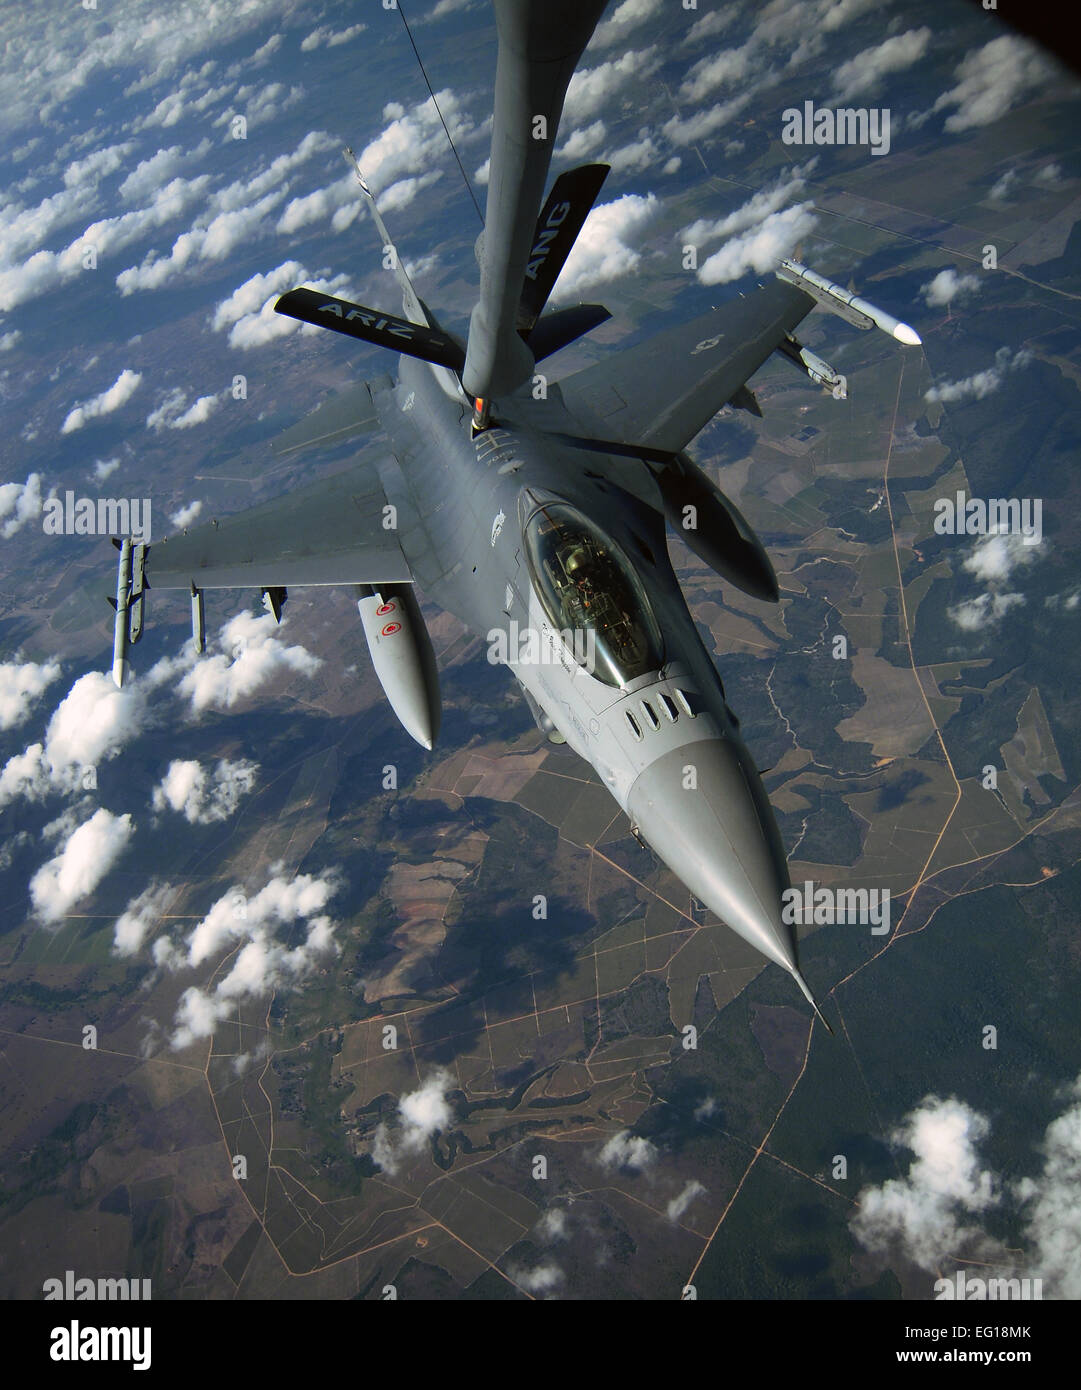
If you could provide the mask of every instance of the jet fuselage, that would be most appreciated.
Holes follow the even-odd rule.
[[[769,801],[670,563],[659,497],[645,464],[578,449],[545,433],[580,434],[592,423],[570,419],[554,386],[547,399],[534,401],[528,390],[501,403],[492,428],[473,434],[468,402],[453,396],[428,364],[402,357],[398,382],[373,383],[373,398],[393,451],[379,472],[407,560],[419,587],[487,644],[490,660],[507,663],[528,696],[575,752],[591,763],[637,831],[697,898],[760,952],[798,977],[794,929],[781,920],[781,896],[789,881],[783,848]]]

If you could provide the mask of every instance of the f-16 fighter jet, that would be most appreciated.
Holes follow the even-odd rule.
[[[547,309],[550,293],[608,172],[602,164],[564,172],[543,196],[568,82],[604,8],[603,0],[494,0],[499,40],[485,226],[477,247],[480,292],[463,341],[423,302],[394,254],[403,308],[400,317],[302,287],[280,297],[277,311],[396,353],[395,371],[336,396],[284,436],[278,448],[294,448],[380,430],[389,445],[378,465],[364,464],[273,501],[146,547],[120,541],[113,676],[125,679],[128,644],[141,633],[146,589],[182,588],[191,594],[196,648],[204,646],[203,590],[239,586],[259,587],[277,617],[290,588],[309,585],[353,585],[377,674],[404,728],[427,749],[437,740],[441,710],[437,667],[413,586],[500,650],[541,730],[591,763],[631,822],[632,829],[725,924],[789,974],[818,1012],[799,965],[796,933],[781,912],[789,877],[776,819],[713,662],[702,643],[668,556],[666,522],[721,576],[759,600],[778,600],[777,578],[761,544],[737,508],[683,450],[727,402],[757,410],[748,382],[771,354],[780,352],[813,381],[843,395],[844,379],[794,338],[796,327],[818,305],[862,328],[880,327],[902,343],[919,343],[912,329],[795,261],[783,262],[769,284],[536,391],[537,364],[610,317],[600,304]],[[385,247],[392,243],[359,168],[358,185]]]

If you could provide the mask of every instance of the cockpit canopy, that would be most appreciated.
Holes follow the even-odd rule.
[[[525,555],[532,582],[546,615],[580,665],[584,665],[606,685],[622,687],[639,676],[658,669],[664,661],[661,633],[641,582],[623,551],[583,514],[567,503],[552,501],[537,507],[524,526]]]

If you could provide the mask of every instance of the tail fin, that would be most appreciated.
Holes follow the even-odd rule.
[[[363,175],[353,150],[347,146],[342,152],[344,160],[353,169],[381,238],[384,257],[390,256],[390,267],[395,275],[402,293],[403,310],[408,320],[414,323],[431,327],[435,326],[431,317],[417,295],[388,232],[378,208],[373,194]]]
[[[557,178],[539,216],[526,269],[518,316],[518,329],[527,342],[545,306],[559,275],[593,205],[610,168],[604,164],[589,164],[567,171]]]

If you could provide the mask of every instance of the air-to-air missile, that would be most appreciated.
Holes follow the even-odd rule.
[[[142,635],[144,616],[144,595],[145,591],[144,568],[147,546],[142,543],[133,545],[132,560],[131,592],[129,606],[129,641],[132,646],[139,641]]]
[[[203,592],[192,581],[191,592],[192,635],[195,651],[200,654],[205,653],[205,612]]]
[[[133,543],[129,537],[122,541],[114,540],[120,551],[115,599],[111,600],[115,612],[112,675],[117,688],[122,688],[127,671],[127,653],[129,641],[129,603],[131,588]]]
[[[845,378],[820,357],[788,334],[782,341],[776,350],[804,372],[811,381],[832,391],[836,399],[847,399],[847,389]]]
[[[376,674],[395,714],[409,735],[425,749],[432,750],[441,722],[441,700],[435,656],[427,629],[410,584],[356,585],[359,613]]]
[[[815,298],[821,306],[864,331],[876,326],[904,345],[919,346],[922,340],[913,328],[868,301],[796,261],[784,260],[776,273],[778,277],[789,282]]]

